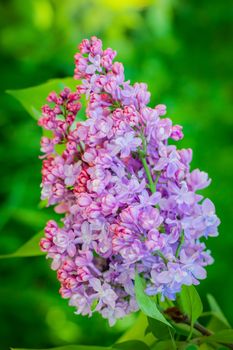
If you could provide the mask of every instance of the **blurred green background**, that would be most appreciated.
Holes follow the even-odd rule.
[[[127,78],[134,82],[141,81],[147,82],[152,93],[152,104],[167,103],[169,117],[184,126],[185,139],[180,143],[180,147],[192,147],[194,151],[193,167],[198,167],[208,172],[213,180],[212,185],[205,192],[216,204],[217,212],[221,219],[220,236],[209,240],[208,244],[216,261],[214,265],[208,268],[208,277],[198,288],[203,297],[209,292],[215,296],[228,318],[233,323],[232,247],[233,189],[232,183],[233,161],[231,87],[233,54],[231,45],[233,12],[232,1],[205,0],[201,1],[169,0],[98,0],[94,1],[84,0],[9,0],[0,2],[1,35],[0,42],[1,95],[0,99],[1,111],[1,145],[0,152],[1,164],[0,253],[11,252],[41,229],[52,211],[39,209],[40,183],[40,170],[39,149],[40,129],[18,102],[3,92],[7,89],[22,88],[39,84],[51,78],[73,75],[73,57],[78,43],[84,38],[96,35],[103,39],[105,47],[110,46],[118,51],[118,59],[124,63]],[[43,257],[22,259],[0,260],[0,350],[15,347],[39,348],[72,343],[110,345],[134,320],[134,315],[120,322],[114,328],[109,328],[106,322],[96,316],[90,319],[73,315],[73,309],[67,306],[67,301],[60,298],[55,273],[50,271],[48,262]]]

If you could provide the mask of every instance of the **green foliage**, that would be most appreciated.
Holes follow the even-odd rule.
[[[146,329],[148,328],[148,324],[147,317],[141,312],[140,312],[136,319],[134,323],[118,340],[119,343],[125,342],[131,340],[139,340],[144,342],[149,346],[153,344],[154,342],[154,338],[152,334],[150,333],[146,334]]]
[[[16,90],[8,90],[7,93],[11,95],[18,100],[27,111],[34,119],[38,120],[41,115],[41,107],[46,103],[46,99],[49,93],[53,91],[58,92],[62,91],[65,87],[69,87],[71,90],[75,90],[75,88],[79,83],[71,77],[66,77],[68,78],[50,80],[43,84],[24,89]]]
[[[200,338],[200,341],[205,342],[211,342],[209,343],[215,342],[227,344],[232,344],[233,342],[233,329],[226,329],[228,330],[223,330],[215,333],[215,334],[208,336]]]
[[[111,350],[111,348],[109,347],[94,346],[76,345],[65,345],[67,346],[56,347],[52,349],[42,349],[45,350]],[[31,350],[29,349],[25,349],[19,348],[21,349],[12,348],[12,350]],[[41,350],[39,349],[33,349],[36,350]]]
[[[113,345],[113,349],[126,350],[148,350],[150,349],[144,342],[135,340],[131,340],[121,343],[117,343]]]
[[[185,349],[186,350],[196,350],[200,348],[198,346],[193,344],[190,344],[186,346]]]
[[[203,306],[199,295],[196,290],[194,286],[186,286],[184,285],[179,296],[179,303],[181,307],[181,310],[189,317],[191,324],[192,327],[194,323],[202,313],[203,309]]]
[[[37,234],[33,236],[30,240],[25,243],[18,249],[14,252],[9,254],[1,255],[0,254],[0,259],[13,258],[17,258],[30,257],[44,255],[39,246],[39,243],[44,234],[44,232],[42,231]]]
[[[180,323],[173,323],[173,326],[177,335],[182,336],[186,337],[187,339],[191,332],[194,337],[200,336],[200,332],[199,332],[195,329],[189,325],[188,324]]]
[[[218,321],[218,326],[221,322],[222,324],[225,330],[227,328],[231,328],[231,327],[228,321],[222,311],[215,299],[211,294],[207,294],[207,299],[212,313],[210,313],[214,316],[212,320],[212,325],[210,322],[209,327],[211,329],[213,329],[213,322],[215,322],[217,321],[213,319],[216,318],[217,318],[219,322]],[[220,325],[219,327],[216,329],[220,329]]]
[[[201,350],[213,350],[213,347],[208,344],[204,343],[200,345],[199,348]]]
[[[169,339],[170,337],[170,330],[167,325],[157,320],[150,317],[148,317],[148,323],[150,332],[151,331],[155,338],[160,340]],[[172,331],[173,333],[173,330]]]
[[[135,340],[133,341],[128,341],[120,343],[117,343],[110,347],[93,346],[79,345],[69,345],[58,347],[57,347],[50,349],[50,350],[112,350],[116,349],[123,350],[149,350],[149,348],[144,342]],[[12,348],[12,350],[31,350],[29,349],[25,349],[19,348],[21,349]],[[36,350],[41,350],[39,349],[33,349]],[[49,349],[42,349],[45,350],[49,350]]]
[[[153,348],[153,350],[175,350],[173,346],[173,344],[171,340],[167,340],[165,341],[161,341],[157,342]]]
[[[143,280],[139,275],[140,274],[136,274],[135,277],[135,289],[136,299],[139,306],[143,313],[150,317],[155,319],[169,326],[170,327],[172,327],[159,310],[156,304],[152,299],[152,298],[145,294],[144,289],[145,291],[145,284]]]

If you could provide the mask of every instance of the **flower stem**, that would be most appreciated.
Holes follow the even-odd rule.
[[[166,266],[169,261],[163,254],[160,250],[159,250],[155,252],[155,255],[159,256],[163,261],[164,261],[164,262]]]
[[[139,157],[143,165],[147,178],[149,183],[149,187],[152,193],[155,193],[156,191],[156,185],[153,180],[149,167],[147,163],[146,157],[147,151],[147,146],[145,138],[143,134],[141,133],[140,137],[141,137],[143,148],[142,150],[139,150]]]
[[[167,327],[169,332],[172,344],[174,350],[177,350],[177,347],[172,333],[170,327]]]
[[[176,258],[178,258],[183,244],[185,239],[184,232],[185,231],[182,231],[181,236],[179,241],[179,245],[178,246],[175,254]]]
[[[155,183],[154,183],[151,175],[150,170],[147,163],[146,158],[142,156],[140,156],[140,158],[141,160],[146,173],[147,178],[149,183],[149,187],[152,193],[155,193],[156,189]]]

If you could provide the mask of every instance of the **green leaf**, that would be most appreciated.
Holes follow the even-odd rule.
[[[94,346],[78,345],[67,345],[65,346],[57,347],[46,349],[34,349],[16,348],[11,348],[11,350],[111,350],[111,348],[109,347]]]
[[[200,348],[196,345],[192,344],[188,344],[185,348],[185,350],[197,350]]]
[[[113,349],[131,350],[149,350],[150,348],[144,342],[136,340],[132,340],[130,341],[123,342],[121,343],[117,343],[113,345]]]
[[[135,277],[135,289],[136,299],[139,306],[142,312],[146,314],[146,315],[159,321],[171,327],[172,327],[170,323],[169,323],[158,309],[156,304],[152,299],[152,298],[145,294],[144,289],[145,291],[145,284],[143,280],[139,275],[140,274],[136,274]]]
[[[213,332],[214,332],[214,333],[222,330],[229,329],[229,327],[224,323],[220,320],[216,314],[212,313],[212,317],[211,318],[207,324],[207,328]]]
[[[220,321],[228,327],[226,328],[231,328],[231,327],[228,321],[222,311],[215,299],[211,294],[207,294],[207,299],[210,306],[211,311],[213,312]]]
[[[194,286],[189,286],[183,285],[181,292],[179,296],[179,300],[180,306],[183,312],[189,317],[191,324],[192,327],[194,323],[202,313],[203,309],[203,306],[199,295]]]
[[[153,350],[172,350],[174,349],[172,341],[168,340],[166,341],[160,341],[155,344],[155,347],[153,347]]]
[[[202,350],[213,350],[213,347],[208,344],[204,343],[200,345],[199,349]]]
[[[170,333],[169,329],[170,330],[167,325],[155,319],[148,317],[148,320],[149,328],[152,333],[156,339],[164,340],[166,339],[170,339],[171,336]]]
[[[213,311],[208,311],[210,312],[206,312],[202,313],[201,317],[210,317],[210,318],[207,324],[207,328],[215,333],[217,331],[228,329],[232,328],[227,325],[221,318],[221,316],[217,315],[219,314]]]
[[[175,332],[179,335],[182,335],[186,337],[188,337],[188,336],[192,330],[192,334],[195,336],[199,337],[202,334],[195,329],[191,330],[193,329],[188,325],[183,323],[174,323],[174,322],[172,323],[174,330],[175,328]]]
[[[146,329],[145,330],[145,334],[144,332],[145,336],[151,333],[152,333],[150,328],[148,325]]]
[[[45,222],[46,222],[50,219],[50,215],[48,213],[26,208],[20,207],[21,208],[17,208],[12,214],[12,218],[18,222],[20,222],[27,225],[27,226],[31,226],[32,228],[39,227],[39,228],[44,226]]]
[[[134,325],[127,330],[118,340],[118,344],[119,343],[131,340],[139,340],[144,342],[148,345],[151,346],[154,342],[154,337],[151,333],[147,334],[145,332],[148,326],[148,324],[147,317],[141,312],[140,311],[139,315],[134,323]]]
[[[44,255],[45,253],[41,251],[40,247],[39,246],[40,239],[43,237],[44,233],[43,231],[42,231],[35,235],[29,240],[19,248],[19,249],[12,253],[3,255],[0,255],[0,259],[10,258],[27,257],[37,256]]]
[[[216,333],[210,336],[207,336],[199,338],[201,340],[199,341],[210,342],[217,342],[226,344],[233,343],[233,330],[231,329],[226,329],[228,330],[223,330]]]
[[[201,350],[212,350],[217,348],[215,346],[214,348],[209,344],[204,343],[200,345],[199,348]]]
[[[79,82],[72,77],[68,77],[60,79],[54,79],[50,80],[43,84],[36,86],[18,90],[8,90],[7,93],[11,95],[19,101],[32,117],[38,120],[41,115],[41,107],[46,103],[46,99],[49,93],[53,91],[57,92],[57,93],[64,89],[64,87],[67,87],[74,91]],[[83,115],[81,119],[86,119]]]

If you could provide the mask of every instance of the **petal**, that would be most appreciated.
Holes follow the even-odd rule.
[[[98,292],[102,292],[102,288],[100,280],[96,278],[91,278],[89,282],[93,289]]]
[[[215,207],[211,200],[207,198],[207,199],[204,200],[202,204],[202,208],[203,212],[204,215],[213,214],[215,213]]]

